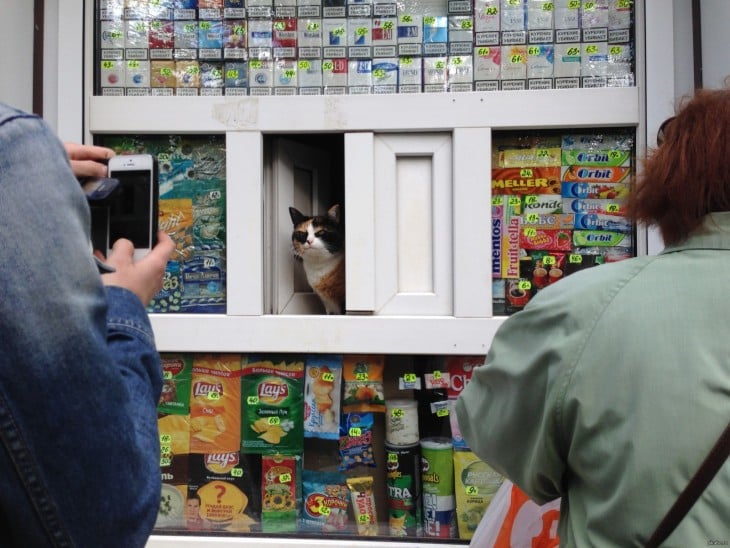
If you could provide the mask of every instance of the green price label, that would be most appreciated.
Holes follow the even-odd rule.
[[[162,26],[162,25],[161,21],[157,20],[154,20],[150,22],[150,28],[155,30],[159,30]]]
[[[529,205],[536,204],[538,201],[538,196],[536,195],[527,195],[525,198],[525,204]]]
[[[494,206],[498,206],[502,205],[502,197],[500,196],[493,196],[491,202],[493,207]]]
[[[344,36],[345,32],[345,30],[343,27],[339,27],[337,28],[332,30],[331,33],[335,36]]]
[[[319,508],[319,512],[321,516],[329,516],[331,513],[331,509],[328,507],[323,505]]]
[[[521,198],[518,196],[510,196],[508,200],[508,205],[513,206],[517,206],[521,205]]]
[[[250,67],[253,69],[260,69],[263,67],[263,63],[261,60],[255,59],[250,61]]]
[[[268,425],[275,426],[280,425],[281,421],[282,420],[278,417],[269,417],[267,423],[268,421]]]
[[[246,30],[245,31],[245,26],[241,25],[237,25],[233,27],[233,33],[238,36],[242,36],[245,34]]]
[[[163,374],[163,379],[167,380],[171,380],[173,377],[173,375],[171,371],[164,371]]]
[[[446,408],[441,408],[443,409],[438,409],[436,412],[436,416],[440,418],[445,417],[449,415],[449,410]]]
[[[633,0],[618,0],[617,7],[620,9],[628,9],[631,7],[632,1]]]
[[[189,74],[198,74],[199,72],[199,67],[197,66],[189,66],[186,68],[186,72]]]
[[[531,288],[531,282],[527,280],[520,280],[517,285],[519,289],[521,289],[525,291],[529,291]]]
[[[284,76],[288,79],[293,79],[296,75],[296,70],[292,69],[288,69],[284,71]]]
[[[292,477],[290,473],[284,473],[280,475],[279,476],[278,480],[279,478],[280,483],[289,483],[292,481]]]
[[[435,380],[440,380],[442,377],[442,372],[439,370],[435,370],[434,372],[433,370],[432,378]]]
[[[470,20],[463,20],[461,23],[461,29],[464,30],[470,30],[473,28],[473,24],[472,20],[468,19]]]
[[[529,56],[535,56],[540,55],[541,49],[539,46],[530,46],[527,51]]]
[[[172,458],[170,457],[161,457],[160,460],[160,467],[166,467],[171,465],[172,463]]]
[[[491,7],[491,6],[485,8],[485,15],[490,16],[495,16],[497,15],[499,11],[497,7]]]
[[[410,65],[414,62],[413,61],[411,57],[402,57],[400,60],[400,64],[403,65]]]
[[[259,399],[258,396],[248,396],[246,400],[247,404],[250,405],[256,405],[259,403]]]
[[[575,56],[579,54],[580,50],[578,47],[569,47],[567,50],[567,55],[571,56]]]
[[[172,69],[168,67],[164,67],[160,69],[160,75],[166,77],[171,77],[173,74],[173,69]]]
[[[510,57],[510,62],[513,64],[520,64],[524,62],[524,57],[520,54],[515,54]]]
[[[452,64],[457,66],[463,64],[463,60],[462,58],[457,56],[452,58],[451,61]]]
[[[592,1],[588,1],[583,3],[583,11],[595,11],[596,7],[596,3]]]
[[[286,23],[282,21],[276,21],[274,24],[274,29],[278,31],[282,31],[286,29]]]
[[[355,380],[360,382],[367,381],[369,380],[369,376],[367,372],[361,372],[355,374]]]
[[[408,14],[404,14],[402,15],[401,16],[400,21],[404,23],[410,23],[414,20],[413,19],[412,15]]]
[[[538,149],[536,152],[536,157],[540,158],[545,159],[550,157],[550,150],[548,149]]]
[[[368,34],[368,28],[366,27],[357,27],[355,32],[356,36],[364,36]]]
[[[349,437],[359,437],[363,434],[361,428],[357,427],[351,427],[348,432]]]
[[[232,468],[229,474],[233,477],[239,478],[243,477],[244,473],[243,469],[241,468]]]
[[[392,21],[387,21],[383,22],[382,28],[386,30],[392,30],[394,27],[394,25]]]
[[[538,231],[534,228],[532,227],[528,227],[523,230],[524,237],[531,238],[536,236],[537,232]]]
[[[200,21],[199,25],[202,30],[210,30],[212,27],[210,21]]]
[[[322,67],[323,71],[333,71],[334,67],[334,63],[331,61],[323,61],[322,63]]]
[[[470,496],[474,496],[478,495],[479,491],[478,487],[477,486],[469,485],[470,486],[465,486],[465,493]]]
[[[620,205],[615,203],[611,203],[606,206],[606,211],[609,213],[616,213],[620,211]]]
[[[568,8],[571,9],[578,9],[580,8],[581,0],[569,0],[568,4]]]
[[[221,393],[216,391],[212,391],[207,394],[207,399],[213,401],[219,401],[221,397]]]
[[[195,24],[194,24],[188,23],[190,24],[185,24],[183,27],[184,32],[187,33],[191,33],[195,32],[196,28]]]
[[[170,444],[172,441],[172,435],[168,434],[161,434],[160,437],[160,443],[163,444]]]
[[[112,69],[115,67],[115,63],[112,61],[102,61],[102,68],[105,69]]]
[[[127,67],[130,69],[135,69],[139,68],[140,64],[138,60],[131,60],[127,61]]]
[[[397,463],[398,461],[398,455],[395,453],[388,453],[387,456],[387,462],[392,463]]]
[[[539,214],[533,213],[531,214],[527,214],[525,217],[526,222],[530,224],[538,223],[539,219]]]
[[[554,7],[553,2],[545,2],[543,5],[542,10],[545,11],[553,11],[554,9]]]
[[[321,376],[322,381],[332,383],[330,382],[334,382],[335,378],[334,374],[330,372],[323,372]]]
[[[386,77],[386,73],[385,69],[379,68],[372,71],[372,76],[377,79],[382,79]]]
[[[583,259],[583,256],[579,254],[570,254],[568,258],[570,264],[578,264],[582,263]]]
[[[307,30],[310,31],[318,31],[320,27],[319,23],[315,21],[309,21],[307,24]]]
[[[620,151],[616,150],[609,151],[609,157],[612,159],[616,159],[620,158],[622,154]]]
[[[489,47],[478,47],[477,52],[478,56],[483,57],[487,57],[490,55],[490,51],[491,51]]]
[[[586,53],[591,54],[599,53],[598,52],[598,46],[594,45],[587,45],[585,49]]]
[[[522,168],[519,173],[521,177],[526,177],[528,178],[533,176],[533,170],[530,168]]]
[[[161,455],[170,455],[172,451],[171,450],[171,446],[169,445],[161,445],[160,447],[160,451]]]
[[[226,78],[229,79],[237,79],[239,75],[239,71],[236,69],[228,69],[226,72]]]
[[[418,376],[414,373],[407,373],[403,375],[403,381],[407,383],[411,383],[416,382]]]
[[[402,418],[404,415],[404,413],[403,409],[397,408],[396,408],[392,410],[391,415],[395,418]]]
[[[370,523],[370,516],[368,515],[362,514],[358,516],[358,522],[361,524],[366,524]]]
[[[441,70],[445,68],[446,68],[446,62],[444,61],[436,61],[434,66],[436,67],[434,68]]]
[[[429,26],[433,25],[436,21],[436,18],[433,16],[424,16],[424,17],[423,21],[425,25],[429,25]]]
[[[549,255],[544,257],[543,258],[542,260],[544,265],[546,265],[550,266],[555,264],[556,260],[554,256]]]
[[[612,55],[620,55],[623,51],[623,47],[619,46],[613,46],[609,49],[609,53]]]

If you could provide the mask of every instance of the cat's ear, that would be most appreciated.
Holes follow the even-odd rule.
[[[290,216],[294,226],[296,226],[306,219],[307,217],[300,212],[300,211],[293,207],[289,207]]]
[[[334,204],[327,212],[327,214],[330,219],[336,223],[340,223],[340,205],[338,204]]]

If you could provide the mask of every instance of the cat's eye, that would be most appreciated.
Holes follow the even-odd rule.
[[[320,229],[315,232],[315,236],[318,237],[322,237],[326,232],[325,230]]]

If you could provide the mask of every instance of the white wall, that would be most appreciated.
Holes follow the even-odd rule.
[[[730,25],[730,2],[726,0],[701,0],[700,5],[702,25],[703,88],[718,88],[723,87],[723,80],[730,75],[730,56],[728,52],[727,36]]]
[[[30,112],[33,106],[33,15],[34,9],[33,2],[28,0],[0,0],[0,19],[2,26],[0,33],[0,86],[0,101]]]

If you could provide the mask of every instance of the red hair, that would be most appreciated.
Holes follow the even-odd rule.
[[[692,98],[682,104],[676,116],[664,126],[662,142],[651,151],[644,163],[644,169],[629,199],[628,206],[629,216],[636,221],[658,227],[666,245],[678,244],[701,225],[703,217],[710,212],[730,211],[730,89],[715,90],[698,90]]]

